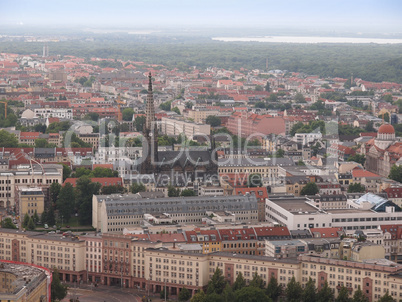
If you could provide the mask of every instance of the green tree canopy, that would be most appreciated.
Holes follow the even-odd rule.
[[[98,195],[101,187],[101,184],[97,182],[96,183],[92,182],[88,176],[82,176],[77,180],[76,187],[76,206],[79,210],[79,220],[82,225],[91,225],[92,221],[92,201],[93,195]]]
[[[236,300],[234,301],[239,302],[272,302],[272,301],[265,293],[263,289],[257,287],[249,286],[250,287],[245,287],[235,292]]]
[[[8,218],[3,219],[1,223],[1,227],[3,228],[12,229],[17,229],[16,225],[15,225],[10,217],[6,217]]]
[[[66,183],[61,189],[56,204],[57,208],[59,211],[59,217],[63,216],[63,221],[67,223],[70,219],[74,209],[75,203],[75,197],[74,190],[73,186],[69,183]]]
[[[256,287],[262,289],[264,289],[265,288],[263,279],[261,277],[257,272],[254,272],[253,277],[249,284],[250,287]]]
[[[358,290],[355,291],[353,295],[352,301],[355,302],[369,302],[369,300],[364,294],[359,285]]]
[[[208,124],[212,127],[217,127],[221,125],[221,119],[218,117],[214,115],[211,115],[207,116],[205,123]]]
[[[248,181],[247,183],[248,187],[261,187],[262,185],[262,179],[261,174],[257,173],[253,173],[248,176]]]
[[[180,291],[178,298],[178,300],[182,302],[187,301],[191,298],[191,294],[189,290],[185,287],[183,287]]]
[[[124,121],[132,121],[132,119],[134,114],[134,110],[131,108],[127,108],[123,109],[122,113],[122,117]]]
[[[146,191],[146,189],[144,185],[140,183],[141,184],[134,183],[134,184],[130,186],[130,192],[134,194],[139,193],[137,192],[142,192]]]
[[[244,278],[242,273],[240,271],[236,278],[235,282],[234,282],[232,287],[234,292],[241,289],[246,286],[246,282]]]
[[[348,289],[344,286],[342,285],[339,291],[337,298],[336,297],[335,302],[352,302],[351,298],[349,297],[349,293]]]
[[[282,287],[278,282],[276,278],[272,276],[267,286],[266,292],[267,296],[271,298],[274,302],[276,302],[283,291]]]
[[[365,186],[359,183],[353,183],[349,185],[347,192],[350,193],[362,193],[366,191]]]
[[[289,282],[288,282],[285,292],[287,298],[287,302],[300,302],[300,298],[303,292],[303,290],[299,282],[296,282],[295,277],[292,277],[291,281]]]
[[[60,301],[64,299],[67,295],[67,289],[68,291],[67,285],[63,285],[60,280],[59,274],[57,269],[54,266],[52,275],[51,292],[51,301]]]
[[[207,295],[214,293],[221,295],[226,285],[226,281],[224,278],[222,271],[219,267],[217,267],[212,277],[208,283],[207,290]]]
[[[18,141],[17,137],[13,134],[10,133],[5,130],[0,130],[0,147],[9,147],[13,148],[18,146]]]
[[[302,195],[314,195],[318,193],[319,191],[319,189],[316,183],[314,182],[310,182],[305,185],[307,186],[304,186],[300,193]]]
[[[315,284],[315,283],[310,277],[308,281],[306,284],[301,297],[301,301],[304,302],[316,302],[317,300],[317,290]]]
[[[191,302],[205,302],[206,296],[206,295],[203,290],[198,291],[196,294],[194,294],[191,300]]]
[[[355,154],[355,155],[350,156],[347,161],[351,161],[359,163],[362,165],[364,165],[366,159],[364,155],[359,154]]]
[[[147,117],[140,115],[142,116],[136,116],[136,118],[134,120],[134,124],[137,131],[143,131],[143,125],[145,124],[146,118]]]
[[[386,294],[379,299],[378,302],[393,302],[395,301],[391,295],[390,296],[388,291],[387,290]]]
[[[192,189],[184,189],[183,191],[182,189],[180,196],[196,196],[196,192]]]
[[[390,171],[389,178],[391,179],[402,183],[402,166],[399,166],[393,165]]]
[[[334,301],[334,295],[333,291],[329,286],[327,281],[326,280],[324,284],[321,289],[321,290],[318,291],[317,296],[317,301],[320,302],[329,302]]]

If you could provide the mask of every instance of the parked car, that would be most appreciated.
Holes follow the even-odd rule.
[[[48,226],[48,224],[44,224],[44,228],[46,229],[50,228]]]

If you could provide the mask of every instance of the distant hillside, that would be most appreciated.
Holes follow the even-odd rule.
[[[192,66],[204,67],[215,66],[226,68],[240,68],[265,69],[266,60],[268,57],[269,69],[279,69],[323,76],[348,78],[352,73],[357,77],[370,81],[391,81],[402,83],[402,45],[356,44],[289,44],[244,42],[226,42],[212,41],[208,38],[195,38],[147,36],[114,37],[100,36],[91,41],[78,40],[49,43],[50,54],[72,55],[89,58],[93,56],[102,57],[138,60],[144,61],[148,63],[163,64],[169,67],[177,67],[181,69],[186,69]],[[42,53],[43,43],[9,42],[0,42],[0,49],[4,52],[10,52],[23,54]]]

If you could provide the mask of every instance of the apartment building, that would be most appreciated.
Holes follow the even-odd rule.
[[[209,136],[211,132],[210,125],[206,124],[201,124],[176,118],[162,117],[160,124],[158,125],[160,133],[165,134],[171,136],[177,136],[183,133],[187,138],[192,139],[196,135],[202,135]]]
[[[4,260],[26,262],[49,268],[55,266],[59,269],[62,280],[69,282],[99,282],[106,285],[120,285],[126,287],[139,287],[153,293],[161,291],[166,286],[170,295],[177,295],[184,286],[195,294],[196,290],[205,289],[216,268],[221,269],[226,280],[232,285],[240,271],[248,284],[252,280],[254,272],[261,276],[266,286],[271,277],[275,277],[284,288],[293,276],[304,286],[311,277],[319,290],[326,281],[337,297],[341,285],[346,286],[352,294],[360,287],[371,302],[375,301],[388,291],[395,299],[402,298],[402,265],[380,258],[372,259],[368,252],[372,247],[366,243],[357,243],[347,250],[349,261],[339,259],[344,253],[338,253],[338,259],[331,259],[332,254],[319,253],[324,250],[331,251],[339,250],[344,251],[349,248],[321,238],[314,239],[322,242],[313,242],[309,239],[303,240],[307,246],[311,246],[313,253],[303,254],[295,258],[287,258],[271,257],[230,252],[214,252],[207,254],[200,254],[182,252],[174,245],[169,249],[163,248],[161,243],[121,235],[105,234],[97,236],[88,236],[84,239],[32,232],[21,232],[17,230],[0,229],[0,259]],[[90,264],[91,254],[98,261],[97,270],[88,271],[85,266]],[[380,245],[373,245],[376,250],[373,257],[381,257],[385,251]],[[101,261],[101,271],[99,271],[99,261]],[[325,245],[335,246],[326,249]],[[275,248],[284,246],[279,244]]]
[[[30,165],[19,165],[16,169],[0,172],[0,207],[6,207],[8,208],[16,206],[16,210],[20,209],[18,204],[20,195],[19,192],[21,188],[31,187],[31,186],[43,188],[48,188],[53,182],[62,183],[63,168],[62,165],[54,164],[49,164],[39,165],[33,164],[32,169]]]
[[[73,109],[69,108],[36,108],[35,110],[34,108],[35,115],[41,118],[50,118],[52,117],[66,119],[73,119]]]
[[[21,188],[19,192],[19,213],[20,217],[24,217],[27,213],[30,217],[36,212],[39,216],[44,212],[45,197],[43,192],[41,188],[37,187],[35,188]]]
[[[206,118],[209,116],[215,116],[219,114],[220,112],[217,110],[209,110],[205,108],[197,108],[199,109],[189,110],[187,112],[186,117],[191,119],[196,123],[205,123]]]
[[[94,228],[103,232],[122,232],[124,228],[140,225],[144,219],[144,214],[161,215],[167,216],[174,223],[187,224],[198,223],[202,223],[202,219],[206,217],[208,212],[227,212],[234,216],[235,222],[249,222],[253,223],[258,221],[258,215],[257,200],[254,195],[238,196],[203,196],[171,198],[143,198],[139,195],[127,194],[129,195],[93,195],[93,202],[92,224]]]
[[[0,229],[0,259],[5,260],[16,261],[30,263],[47,268],[57,267],[59,271],[61,280],[71,282],[78,282],[81,280],[87,280],[86,276],[85,259],[85,241],[75,236],[61,236],[57,234],[46,234],[34,232],[22,232],[17,230],[7,229]]]
[[[83,238],[85,241],[86,246],[85,251],[86,251],[85,256],[85,265],[87,272],[87,279],[86,281],[94,283],[101,283],[102,271],[103,266],[102,265],[102,249],[103,251],[102,245],[103,241],[102,236],[96,235],[87,235]]]
[[[87,134],[78,134],[78,137],[83,141],[86,143],[91,144],[94,149],[98,149],[99,147],[99,133],[91,133]]]

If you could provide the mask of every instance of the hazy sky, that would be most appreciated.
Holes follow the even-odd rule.
[[[402,0],[339,0],[335,1],[319,0],[251,0],[247,1],[229,0],[145,0],[141,1],[131,0],[0,0],[0,24],[25,26],[42,25],[50,26],[54,25],[77,25],[105,27],[139,27],[187,26],[254,27],[281,27],[294,28],[307,27],[315,29],[346,30],[376,30],[386,32],[402,32]]]

